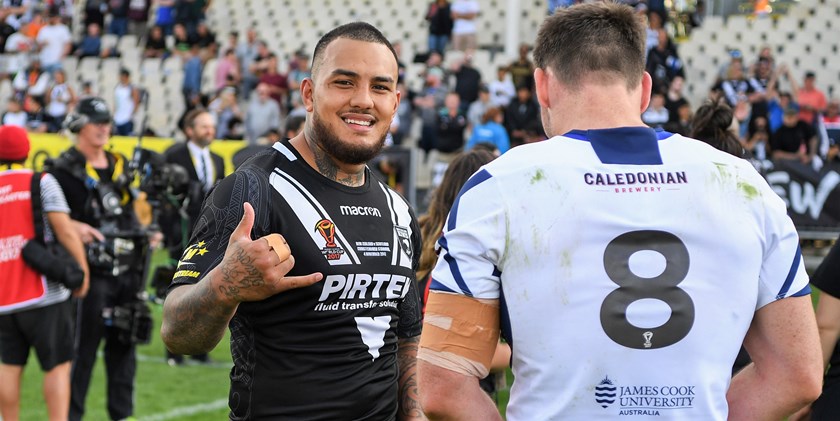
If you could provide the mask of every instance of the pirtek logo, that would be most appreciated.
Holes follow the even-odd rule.
[[[350,274],[346,275],[328,275],[323,282],[322,292],[319,301],[333,300],[337,298],[342,300],[349,299],[399,299],[404,297],[409,290],[411,279],[404,276],[392,274]]]
[[[342,215],[360,216],[373,216],[380,217],[382,216],[380,210],[374,207],[358,206],[340,206],[340,210]]]

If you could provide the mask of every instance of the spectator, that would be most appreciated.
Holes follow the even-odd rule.
[[[108,10],[111,16],[110,25],[109,23],[108,33],[115,35],[119,38],[128,33],[128,26],[129,20],[128,16],[129,12],[129,4],[130,0],[108,0]]]
[[[27,114],[26,130],[35,133],[43,133],[47,132],[48,126],[48,118],[44,109],[42,99],[27,94],[24,101],[24,110]]]
[[[480,3],[476,0],[454,0],[450,7],[453,22],[452,33],[453,49],[464,52],[471,55],[477,47],[477,19],[480,12]]]
[[[185,100],[185,104],[191,104],[195,102],[201,93],[201,86],[203,67],[200,55],[200,51],[198,45],[193,45],[190,51],[190,55],[185,58],[184,71],[184,77],[182,87],[182,91]]]
[[[649,55],[650,51],[660,45],[661,41],[659,32],[664,29],[662,16],[658,11],[649,10],[644,3],[640,3],[635,7],[638,13],[642,14],[647,23],[646,34],[647,32],[646,47],[646,51]]]
[[[216,99],[211,102],[207,109],[214,115],[217,125],[216,131],[218,139],[242,139],[241,129],[236,128],[242,124],[242,113],[237,103],[236,90],[232,88],[225,88]]]
[[[175,21],[175,13],[174,6],[177,0],[156,0],[157,2],[154,25],[162,28],[165,36],[172,35]]]
[[[734,108],[740,103],[744,103],[748,102],[748,96],[755,91],[745,77],[743,71],[743,66],[737,62],[730,65],[725,78],[715,85],[712,90],[717,96],[721,96],[727,103],[730,107]]]
[[[508,66],[508,70],[511,76],[512,82],[515,87],[526,86],[533,91],[533,74],[535,67],[533,63],[528,56],[531,47],[527,43],[522,43],[519,47],[518,53],[519,53],[518,59]]]
[[[83,272],[83,285],[72,293],[77,297],[84,297],[89,285],[88,268],[85,257],[85,249],[68,214],[70,210],[62,190],[53,176],[33,172],[22,167],[30,151],[30,142],[24,129],[13,126],[1,126],[0,131],[0,191],[4,191],[0,205],[0,237],[4,241],[3,257],[0,261],[0,271],[4,277],[0,300],[0,365],[0,416],[7,420],[19,420],[19,412],[23,371],[31,351],[36,356],[43,371],[43,400],[49,420],[66,420],[69,408],[71,362],[73,358],[74,302],[70,300],[71,292],[57,282],[48,281],[25,263],[22,257],[23,242],[37,240],[39,233],[48,244],[58,242],[76,261]],[[34,220],[33,214],[43,217],[43,222]]]
[[[680,105],[675,111],[676,119],[670,121],[664,125],[664,130],[672,133],[676,133],[688,137],[693,129],[691,124],[693,115],[690,103],[686,102]],[[669,120],[670,118],[670,109],[669,111]]]
[[[7,75],[15,75],[30,65],[30,58],[37,58],[37,55],[30,54],[35,50],[36,43],[34,39],[26,36],[23,32],[19,31],[10,34],[5,40],[3,46],[5,51],[3,57],[6,65],[0,65],[0,77]],[[5,26],[7,31],[14,30],[9,26]],[[0,29],[4,24],[0,22]]]
[[[824,115],[820,115],[819,124],[821,140],[819,154],[824,157],[826,162],[836,162],[840,163],[840,155],[837,154],[840,152],[840,99],[834,98],[828,102]]]
[[[252,62],[250,69],[251,73],[257,78],[257,82],[259,79],[265,72],[268,64],[268,60],[273,53],[269,49],[267,43],[261,40],[257,44],[257,53]]]
[[[790,71],[785,63],[778,65],[777,71],[772,72],[771,80],[767,86],[767,114],[769,127],[771,133],[775,132],[783,123],[783,116],[784,110],[790,106],[798,106],[797,101],[799,89],[795,79],[791,77]],[[777,82],[781,77],[785,77],[790,86],[790,92],[779,92]]]
[[[300,97],[300,86],[303,79],[311,77],[310,64],[310,59],[309,55],[302,51],[295,52],[295,59],[296,67],[289,72],[288,77],[289,94],[291,102],[299,101]]]
[[[411,136],[414,117],[413,113],[414,109],[412,102],[413,93],[409,91],[405,84],[405,79],[400,79],[397,84],[397,89],[403,93],[400,98],[396,115],[400,122],[395,133],[392,134],[394,145],[401,145],[404,139],[406,139]]]
[[[39,31],[36,40],[39,46],[41,64],[45,71],[52,73],[56,69],[61,68],[62,59],[66,57],[70,52],[72,48],[72,37],[68,27],[61,22],[61,18],[55,9],[51,9],[49,13],[49,24]]]
[[[80,94],[79,95],[79,99],[96,96],[97,94],[94,92],[92,82],[88,80],[84,80],[86,81],[82,81]]]
[[[813,126],[816,122],[816,116],[825,110],[827,103],[825,94],[815,86],[816,76],[814,72],[809,71],[805,73],[803,84],[798,93],[798,104],[800,108],[799,115],[800,121]]]
[[[215,91],[217,92],[232,83],[238,86],[241,80],[239,63],[233,49],[228,48],[221,59],[217,63],[215,78]]]
[[[14,98],[8,98],[6,110],[2,118],[2,125],[11,125],[26,128],[27,126],[28,115],[21,105],[20,101]]]
[[[642,121],[649,126],[653,128],[662,128],[664,124],[669,121],[669,112],[667,108],[665,108],[665,96],[660,92],[655,92],[651,94],[650,106],[642,113]]]
[[[182,23],[177,23],[173,26],[174,48],[174,53],[184,56],[188,54],[192,46],[197,46],[197,41],[194,34],[190,34]]]
[[[646,67],[647,72],[651,75],[653,84],[652,92],[665,92],[669,89],[671,80],[678,76],[684,78],[683,64],[678,55],[676,49],[667,33],[663,28],[657,31],[658,37],[658,44],[648,52]],[[658,16],[658,13],[652,11],[651,15]]]
[[[762,161],[768,158],[767,150],[770,142],[770,131],[766,117],[756,116],[751,121],[746,139],[742,143],[744,149],[747,157]]]
[[[143,56],[146,58],[160,58],[164,59],[168,57],[170,53],[167,46],[163,28],[158,25],[150,27],[148,35],[145,40],[145,44],[143,52]]]
[[[41,29],[47,25],[47,22],[44,16],[44,11],[37,9],[31,11],[31,16],[27,18],[19,30],[21,33],[29,38],[34,39],[36,38]]]
[[[459,94],[451,92],[446,95],[443,108],[439,112],[437,122],[437,140],[436,149],[441,152],[446,153],[452,153],[461,150],[465,142],[464,134],[467,124],[467,120],[465,116],[461,111]]]
[[[483,143],[490,143],[502,154],[506,152],[510,147],[509,137],[503,125],[504,116],[501,110],[495,107],[491,107],[483,114],[480,124],[474,126],[472,133],[465,147],[465,150],[471,150],[476,144]]]
[[[177,0],[175,7],[175,12],[176,22],[184,25],[188,33],[192,35],[196,33],[197,27],[199,22],[205,19],[206,15],[205,14],[210,2],[209,0]]]
[[[481,73],[471,65],[471,57],[468,53],[461,58],[454,60],[451,70],[455,78],[455,84],[454,91],[460,96],[461,112],[466,113],[467,108],[478,99],[479,93],[479,88],[481,85]]]
[[[282,128],[280,107],[278,103],[271,98],[270,94],[271,90],[268,84],[264,83],[259,83],[255,89],[256,95],[252,95],[245,117],[245,122],[246,138],[249,144],[255,144],[258,138],[270,130]]]
[[[285,98],[287,98],[289,86],[288,85],[288,80],[286,76],[278,72],[278,61],[277,57],[274,53],[270,53],[267,60],[264,60],[264,71],[259,80],[261,84],[265,84],[268,87],[271,98],[280,106],[281,114],[286,104]]]
[[[534,99],[532,91],[527,85],[520,85],[517,89],[517,97],[508,106],[505,110],[505,125],[510,137],[511,148],[525,143],[525,131],[528,126],[540,121],[540,107]]]
[[[120,70],[119,81],[114,90],[114,113],[113,118],[115,134],[119,136],[131,136],[134,132],[134,117],[140,103],[140,91],[131,81],[131,75],[128,69],[124,68]]]
[[[450,9],[450,4],[448,0],[433,0],[429,5],[425,18],[429,24],[428,52],[437,52],[442,55],[445,53],[446,47],[452,34],[453,22]]]
[[[219,52],[220,56],[224,54],[228,49],[235,51],[239,44],[239,31],[230,31],[228,34],[227,40],[225,44],[219,46]]]
[[[92,23],[86,26],[86,32],[81,41],[77,44],[73,53],[76,56],[80,58],[89,57],[96,57],[108,55],[102,51],[102,40],[99,26],[95,23]]]
[[[52,133],[58,132],[62,127],[63,122],[68,112],[74,105],[76,100],[76,96],[74,90],[66,81],[66,73],[62,70],[57,70],[54,74],[54,81],[46,96],[47,102],[47,107],[46,111],[48,119],[48,131]]]
[[[805,164],[810,164],[816,152],[817,138],[813,126],[799,119],[799,110],[795,107],[791,106],[784,110],[783,125],[770,136],[770,148],[773,160],[780,159],[795,160]]]
[[[257,47],[258,41],[256,32],[254,28],[249,28],[246,32],[246,39],[236,47],[236,55],[241,66],[242,84],[241,94],[247,98],[258,82],[258,78],[251,72],[251,66],[254,60],[257,56]]]
[[[104,27],[105,16],[108,6],[107,1],[103,0],[85,0],[84,19],[83,23],[85,27],[92,23],[97,24],[100,28]],[[175,0],[168,0],[173,1]]]
[[[485,113],[491,108],[496,108],[491,101],[489,91],[486,84],[481,84],[479,88],[479,98],[470,104],[466,114],[468,122],[468,131],[471,131],[475,127],[481,124]]]
[[[5,18],[5,23],[10,26],[16,31],[18,31],[30,22],[35,11],[35,2],[26,0],[17,0],[15,1],[3,0],[2,7]]]
[[[139,40],[145,36],[147,32],[149,16],[152,0],[128,0],[128,11],[129,33],[135,35],[136,39]]]
[[[437,120],[438,110],[443,107],[448,90],[443,86],[442,81],[444,74],[441,69],[434,67],[427,70],[425,77],[425,83],[423,89],[414,99],[414,105],[420,112],[422,124],[421,135],[418,145],[428,156],[428,152],[435,148],[438,140],[437,127]]]
[[[35,56],[31,62],[29,67],[25,71],[19,72],[15,77],[12,83],[16,96],[22,98],[26,93],[36,96],[41,96],[45,95],[48,88],[49,88],[51,79],[50,74],[43,70],[40,60]]]
[[[751,107],[751,119],[758,117],[762,117],[767,118],[768,110],[768,101],[767,94],[770,82],[775,83],[777,79],[773,77],[773,70],[771,61],[769,59],[762,57],[757,62],[754,67],[753,75],[748,79],[753,91],[748,97]]]
[[[490,82],[488,85],[490,96],[490,100],[493,106],[500,107],[505,107],[509,104],[511,100],[516,94],[516,90],[511,78],[508,74],[508,70],[506,66],[499,66],[497,69],[497,79]]]
[[[747,69],[744,63],[743,54],[739,49],[734,49],[729,51],[730,61],[720,67],[718,78],[721,79],[726,79],[731,67],[740,67],[743,73],[745,73]]]
[[[665,107],[668,111],[669,117],[669,122],[675,122],[679,118],[678,109],[683,105],[689,102],[684,98],[683,93],[684,80],[682,76],[677,76],[672,79],[666,94],[665,95]]]
[[[218,46],[215,33],[212,32],[205,21],[200,21],[196,29],[195,41],[203,51],[203,56],[209,58],[216,57],[218,48]]]

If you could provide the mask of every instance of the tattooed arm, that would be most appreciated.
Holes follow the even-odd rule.
[[[398,357],[399,375],[398,384],[399,382],[398,420],[402,421],[413,420],[427,420],[420,405],[419,398],[416,368],[417,361],[416,358],[419,342],[419,336],[398,340]]]
[[[259,301],[286,290],[311,285],[323,278],[321,273],[290,277],[284,276],[294,267],[294,257],[289,254],[287,248],[283,253],[274,250],[265,237],[252,241],[250,235],[254,219],[254,211],[249,203],[245,203],[243,217],[231,236],[222,262],[196,284],[182,286],[174,289],[165,300],[161,333],[162,339],[171,352],[183,354],[194,354],[210,352],[222,338],[225,329],[242,301]]]

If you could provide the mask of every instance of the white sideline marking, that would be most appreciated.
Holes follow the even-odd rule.
[[[226,398],[206,403],[193,405],[176,408],[164,413],[151,415],[138,418],[138,421],[163,421],[175,419],[186,416],[190,416],[202,413],[214,411],[228,407],[228,399]]]

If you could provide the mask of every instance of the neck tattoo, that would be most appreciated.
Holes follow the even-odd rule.
[[[344,185],[352,187],[358,187],[364,185],[364,166],[358,173],[346,173],[340,170],[332,158],[313,140],[310,135],[305,138],[314,157],[315,163],[319,172],[326,177]]]

